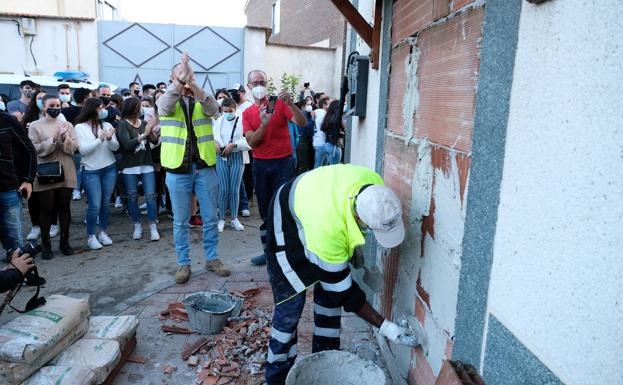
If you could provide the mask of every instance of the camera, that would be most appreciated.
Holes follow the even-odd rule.
[[[45,279],[39,276],[36,266],[35,266],[27,272],[24,277],[27,285],[30,286],[37,286],[41,285],[45,283]],[[34,259],[42,250],[42,246],[36,243],[27,242],[23,247],[19,249],[20,251],[19,255],[28,254]],[[13,249],[8,251],[7,255],[7,259],[9,263],[10,263],[14,253],[17,249]]]

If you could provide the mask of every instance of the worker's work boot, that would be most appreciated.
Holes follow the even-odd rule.
[[[225,277],[230,275],[231,273],[229,269],[224,266],[220,259],[214,259],[216,260],[212,260],[206,261],[206,270],[211,271],[220,276]]]
[[[188,281],[191,274],[191,269],[189,265],[185,265],[183,266],[179,266],[175,274],[175,280],[177,284],[183,284],[187,282]]]

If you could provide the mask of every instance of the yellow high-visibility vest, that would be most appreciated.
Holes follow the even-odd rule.
[[[172,115],[160,117],[161,135],[161,165],[166,168],[171,169],[175,169],[181,166],[183,161],[188,133],[185,116],[180,102],[178,101],[175,106],[175,110]],[[214,141],[212,119],[203,112],[203,107],[199,102],[195,102],[191,119],[197,139],[197,145],[200,157],[203,160],[210,166],[216,165],[216,151]]]
[[[355,247],[365,244],[365,239],[354,217],[354,206],[356,197],[362,187],[369,184],[384,184],[380,175],[365,167],[346,164],[320,167],[306,173],[299,177],[294,194],[294,210],[303,227],[307,249],[311,251],[324,261],[330,263],[342,263],[347,261],[352,257]]]

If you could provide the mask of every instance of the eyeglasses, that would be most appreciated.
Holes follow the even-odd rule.
[[[254,86],[252,87],[261,86],[266,86],[267,84],[267,82],[265,81],[252,81],[254,82],[250,82],[250,85]]]

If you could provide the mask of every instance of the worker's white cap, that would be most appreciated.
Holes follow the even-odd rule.
[[[356,210],[359,217],[373,232],[379,244],[386,248],[392,248],[401,244],[405,237],[405,229],[402,217],[402,208],[399,200],[392,190],[382,185],[370,185],[363,190],[357,197],[356,202]]]

